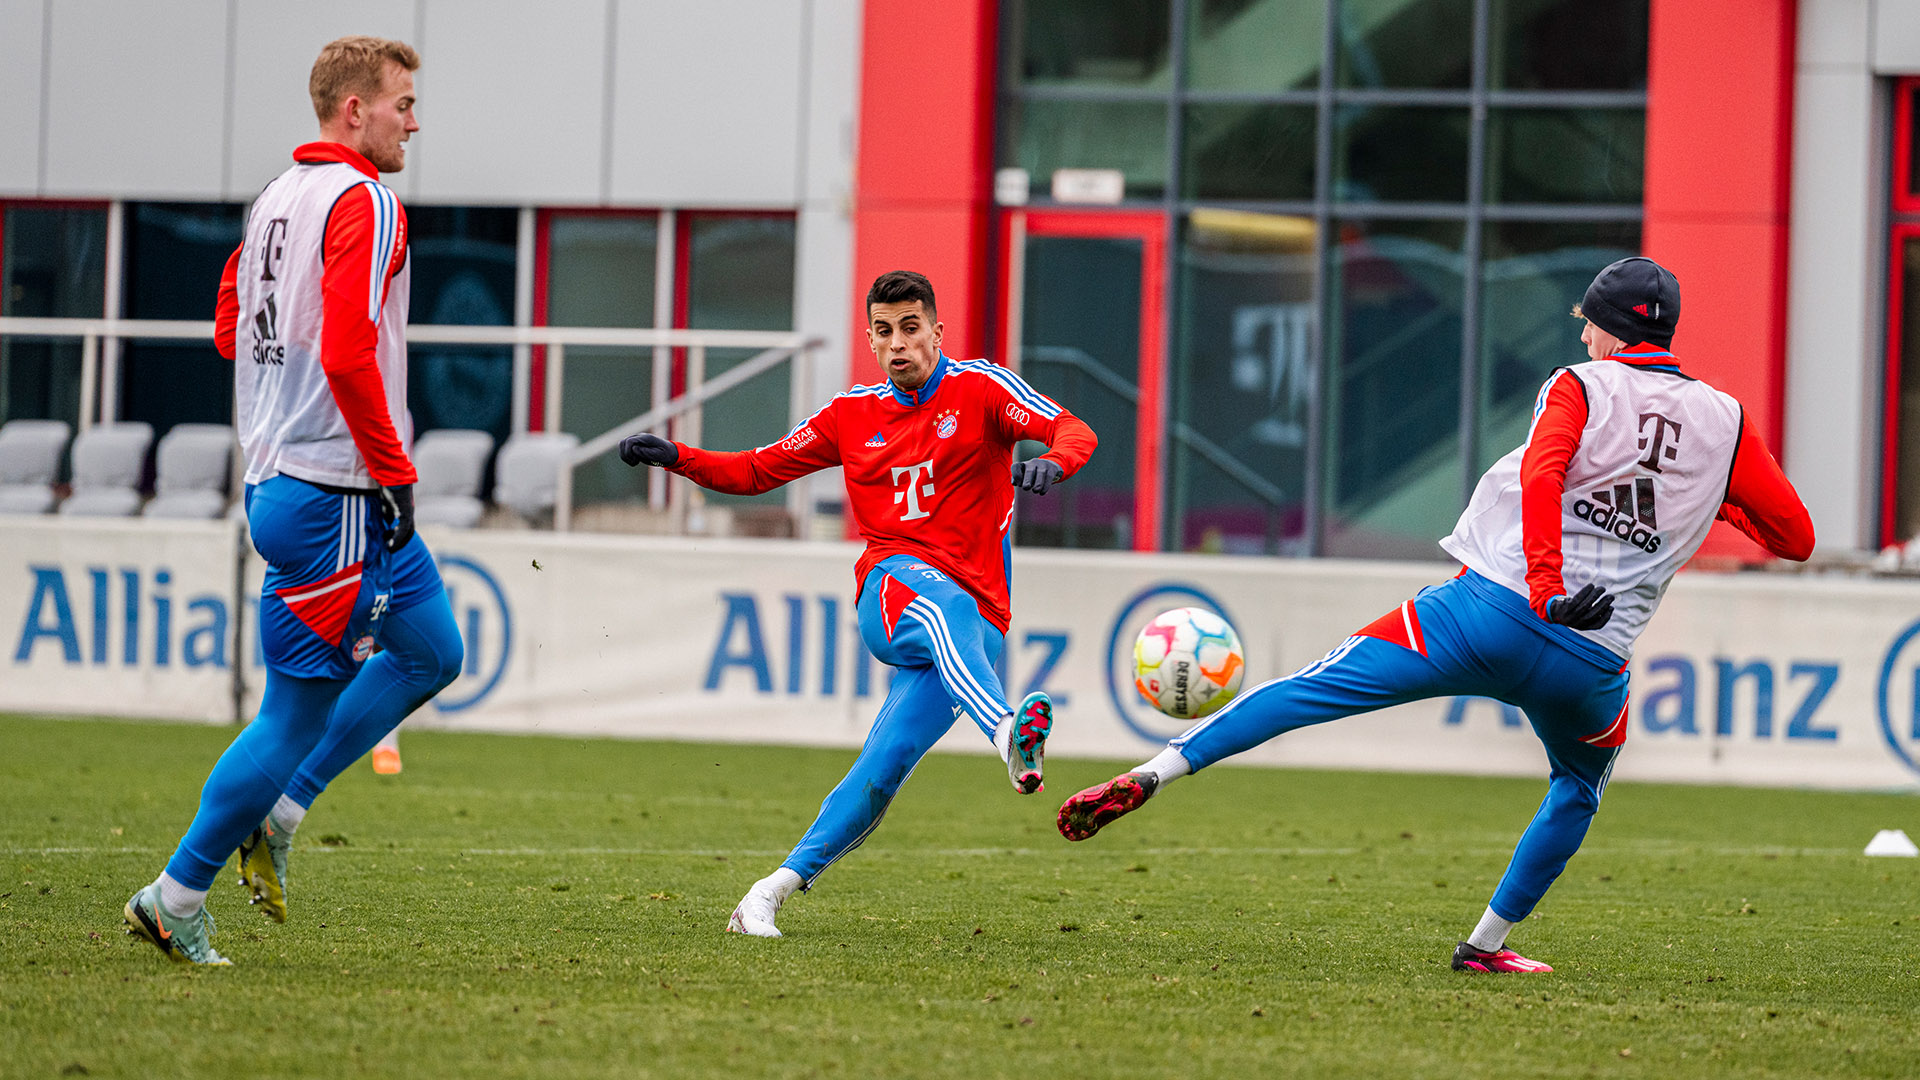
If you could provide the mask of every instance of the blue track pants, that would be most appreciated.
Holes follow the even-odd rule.
[[[416,537],[392,555],[380,547],[386,531],[367,495],[335,493],[286,477],[275,477],[249,490],[247,503],[254,544],[270,565],[261,609],[268,671],[260,711],[217,761],[203,788],[197,814],[168,864],[167,873],[188,888],[207,889],[229,856],[285,793],[304,806],[414,710],[457,677],[465,654],[443,586],[423,540]]]
[[[818,816],[783,865],[797,873],[809,887],[828,866],[860,844],[877,825],[899,789],[919,761],[962,715],[969,716],[991,742],[1000,717],[1009,711],[995,666],[1004,645],[1004,635],[981,615],[974,598],[939,571],[907,556],[893,556],[876,565],[863,583],[857,614],[863,639],[874,656],[897,670],[863,747],[848,775],[826,796]]]
[[[1514,592],[1469,571],[1445,584],[1427,589],[1298,672],[1255,687],[1171,742],[1196,771],[1291,730],[1418,699],[1462,695],[1490,697],[1522,708],[1545,748],[1551,768],[1548,794],[1521,839],[1489,906],[1509,922],[1526,918],[1583,841],[1626,731],[1628,680],[1621,659],[1568,629],[1543,622]]]

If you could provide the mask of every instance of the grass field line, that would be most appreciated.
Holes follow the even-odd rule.
[[[786,849],[682,848],[584,846],[560,847],[449,848],[426,846],[385,845],[376,847],[322,846],[299,848],[301,855],[411,855],[526,858],[557,858],[599,856],[628,856],[668,858],[782,858],[791,853]],[[1387,845],[1376,846],[1314,847],[1298,846],[1223,846],[1128,848],[1124,857],[1325,857],[1387,852],[1423,857],[1455,856],[1504,857],[1511,854],[1512,846],[1431,848]],[[1822,858],[1861,857],[1858,849],[1761,846],[1703,846],[1658,840],[1585,845],[1582,854],[1691,855],[1738,858],[1773,857]],[[169,855],[172,848],[125,846],[0,847],[0,854],[13,857],[34,856]],[[916,854],[948,858],[1031,857],[1054,853],[1052,846],[1044,849],[1023,847],[989,847],[916,849]],[[885,855],[886,851],[877,848],[872,854]]]

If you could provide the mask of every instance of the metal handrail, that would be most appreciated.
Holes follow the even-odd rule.
[[[789,400],[789,424],[805,416],[811,401],[811,357],[825,342],[796,332],[552,326],[479,326],[420,324],[406,327],[408,345],[523,346],[546,348],[544,426],[547,431],[559,431],[567,347],[687,349],[688,363],[686,390],[678,397],[668,397],[666,381],[655,379],[650,410],[582,443],[560,461],[554,525],[564,531],[572,524],[572,474],[580,465],[616,447],[622,438],[681,419],[685,438],[698,441],[702,409],[707,401],[783,363],[793,363]],[[216,329],[213,321],[86,318],[0,317],[0,336],[81,339],[82,349],[80,431],[117,419],[119,364],[102,361],[100,343],[109,340],[211,340]],[[710,381],[704,377],[708,349],[760,349],[758,353]],[[513,400],[526,402],[531,386],[531,363],[527,349],[519,348],[513,360]],[[803,485],[789,485],[788,504],[798,535],[806,535],[811,506]],[[697,488],[678,477],[680,522],[684,530],[686,508],[702,500]],[[528,419],[525,410],[515,407],[512,436],[526,433]],[[650,500],[656,507],[664,503],[664,487],[655,487]]]

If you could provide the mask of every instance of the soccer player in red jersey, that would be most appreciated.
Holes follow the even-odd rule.
[[[1044,745],[1053,720],[1047,695],[1034,692],[1012,711],[995,669],[1009,621],[1010,533],[1015,487],[1040,495],[1085,465],[1098,442],[1090,427],[1006,369],[985,361],[956,362],[940,353],[942,333],[931,283],[917,272],[895,271],[876,278],[867,296],[869,343],[887,381],[842,392],[779,442],[747,452],[715,453],[642,433],[622,441],[620,453],[626,464],[663,466],[712,490],[742,494],[762,493],[818,470],[843,465],[851,515],[867,546],[856,565],[859,629],[872,655],[897,669],[864,747],[846,778],[827,796],[815,821],[778,871],[754,884],[730,917],[727,930],[767,937],[781,936],[774,919],[785,900],[866,838],[921,757],[965,713],[1000,752],[1018,793],[1040,791]],[[1024,439],[1046,443],[1047,454],[1013,463],[1013,446]]]

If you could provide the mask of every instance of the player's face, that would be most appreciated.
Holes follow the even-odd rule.
[[[869,305],[869,341],[875,356],[892,383],[903,391],[916,391],[928,381],[938,363],[943,324],[931,319],[919,300],[903,303]]]
[[[1598,361],[1621,351],[1628,346],[1623,340],[1599,328],[1590,321],[1586,321],[1580,340],[1585,345],[1590,359]]]
[[[411,134],[419,129],[414,108],[415,102],[413,73],[396,63],[389,62],[380,91],[367,98],[358,99],[357,111],[362,123],[358,129],[361,145],[354,147],[382,173],[398,173],[405,166],[405,145]]]

